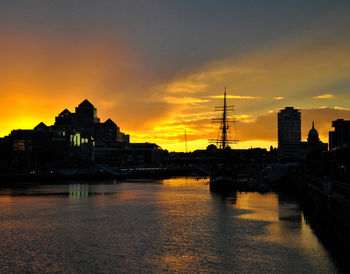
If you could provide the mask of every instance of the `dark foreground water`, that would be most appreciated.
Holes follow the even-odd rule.
[[[81,184],[41,186],[17,190],[0,190],[0,272],[71,272],[75,273],[118,272],[200,272],[289,273],[322,273],[339,272],[340,269],[306,223],[296,202],[277,194],[239,193],[235,196],[225,197],[213,194],[209,190],[208,181],[181,178],[159,181],[91,185]]]

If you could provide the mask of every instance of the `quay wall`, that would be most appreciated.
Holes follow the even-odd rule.
[[[289,177],[290,179],[289,186],[295,193],[297,195],[303,210],[305,219],[312,227],[318,236],[327,244],[335,248],[339,248],[340,246],[350,251],[350,198],[335,192],[330,188],[326,182],[320,183],[320,179],[298,173]]]

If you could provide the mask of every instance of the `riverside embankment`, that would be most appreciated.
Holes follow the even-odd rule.
[[[339,247],[345,248],[347,252],[350,251],[350,196],[348,196],[347,183],[332,181],[328,179],[321,179],[305,173],[299,172],[289,177],[289,189],[295,192],[302,207],[306,220],[308,221],[322,241],[334,248],[339,250]]]

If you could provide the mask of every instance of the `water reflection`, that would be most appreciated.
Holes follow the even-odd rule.
[[[325,273],[339,271],[339,269],[303,218],[303,214],[296,202],[280,194],[234,193],[227,195],[214,194],[209,192],[208,180],[177,178],[158,182],[97,185],[79,184],[33,187],[21,191],[27,195],[14,197],[11,191],[2,191],[0,213],[0,245],[7,248],[0,249],[0,269],[6,272],[68,272],[77,273],[154,272],[237,272],[305,273],[310,272]],[[47,193],[44,197],[34,193]],[[60,193],[66,193],[65,195],[53,196]]]
[[[9,199],[12,197],[58,197],[68,197],[72,199],[76,199],[85,198],[96,196],[115,196],[119,194],[119,193],[115,191],[115,187],[109,185],[91,185],[87,183],[73,183],[75,184],[57,185],[48,185],[28,186],[20,188],[17,187],[5,189],[0,189],[0,195],[1,199]]]
[[[237,196],[237,202],[235,206],[240,209],[249,210],[249,213],[238,216],[238,218],[241,218],[254,220],[270,222],[274,222],[278,221],[279,217],[278,202],[277,195],[273,193],[269,193],[265,194],[249,192],[250,193],[239,193]]]
[[[69,187],[69,197],[72,198],[87,198],[89,195],[89,185],[87,184],[70,184]]]
[[[222,193],[213,191],[211,191],[211,193],[213,200],[217,201],[217,204],[221,204],[220,203],[223,205],[227,204],[231,204],[233,205],[237,203],[237,192],[226,193]]]
[[[231,206],[235,209],[243,210],[234,218],[252,221],[251,228],[249,232],[250,236],[247,241],[254,241],[254,248],[262,247],[261,251],[271,255],[268,260],[274,260],[276,264],[282,264],[287,267],[282,272],[289,272],[287,265],[296,258],[300,256],[298,265],[290,266],[293,269],[299,269],[302,273],[306,264],[310,264],[308,268],[310,272],[318,272],[318,268],[327,269],[331,272],[340,272],[348,267],[343,264],[341,266],[331,258],[329,251],[324,248],[321,243],[305,220],[301,209],[296,201],[290,198],[287,194],[279,193],[269,193],[265,194],[257,193],[234,193],[223,195],[212,193],[213,200],[217,206],[221,201],[220,209],[216,214],[226,217],[228,209],[223,207],[227,207]],[[235,200],[235,203],[230,203],[231,200]],[[256,254],[253,256],[261,256],[261,254]],[[218,226],[223,226],[219,222]]]
[[[172,178],[165,180],[159,181],[164,185],[170,186],[173,187],[180,186],[184,186],[203,185],[207,185],[209,182],[209,180],[207,179],[192,177],[174,177],[176,178]],[[152,180],[153,182],[156,180]]]

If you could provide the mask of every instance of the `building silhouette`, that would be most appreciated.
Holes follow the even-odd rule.
[[[94,130],[95,124],[96,124],[100,123],[100,119],[97,116],[97,110],[89,101],[85,99],[82,103],[80,103],[78,107],[75,108],[75,115],[73,120],[75,129],[78,131],[82,132],[83,136],[86,137],[93,136],[94,134]]]
[[[278,148],[283,158],[288,157],[299,157],[301,150],[301,114],[299,110],[292,107],[285,107],[285,109],[279,111],[278,116]]]
[[[338,119],[334,121],[332,121],[332,127],[334,127],[334,131],[330,131],[329,134],[329,149],[331,150],[338,147],[349,146],[350,146],[350,121],[347,121],[343,119]]]
[[[302,146],[306,153],[313,151],[327,151],[328,149],[328,144],[326,143],[324,143],[320,140],[318,132],[315,127],[315,123],[313,121],[312,123],[312,127],[308,133],[307,142],[302,142]]]
[[[323,152],[326,152],[328,148],[328,144],[324,143],[320,140],[319,135],[315,127],[315,123],[313,121],[312,123],[312,127],[308,133],[307,142],[301,142],[304,162],[308,167],[310,171],[314,174],[319,174],[322,170]]]
[[[329,132],[329,150],[324,156],[324,168],[326,175],[335,180],[350,182],[350,121],[342,119],[338,119],[332,122],[332,126],[334,130]]]
[[[130,143],[130,139],[129,135],[121,132],[119,126],[113,121],[109,119],[101,123],[97,115],[97,109],[87,100],[85,100],[75,108],[75,113],[65,109],[57,115],[54,125],[48,126],[41,122],[32,129],[26,129],[12,130],[10,134],[0,139],[0,172],[44,172],[67,168],[73,168],[90,167],[96,164],[105,164],[117,166],[130,165],[159,164],[163,152],[157,144],[143,143]]]
[[[318,145],[320,141],[319,136],[319,135],[316,129],[315,130],[314,122],[312,122],[312,127],[309,132],[308,135],[307,141],[309,144],[310,145]]]
[[[74,114],[69,111],[68,109],[64,109],[56,118],[55,116],[55,127],[59,129],[73,129],[74,125]]]
[[[117,125],[111,119],[107,119],[104,123],[101,123],[97,115],[97,109],[86,99],[75,108],[75,113],[70,112],[69,110],[65,109],[55,118],[55,123],[53,126],[54,129],[60,130],[71,131],[80,133],[81,138],[90,140],[91,138],[95,142],[108,142],[129,143],[129,135],[123,133]]]

